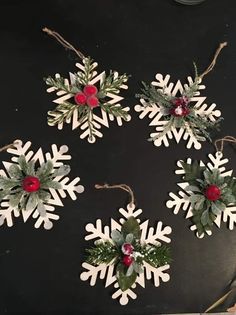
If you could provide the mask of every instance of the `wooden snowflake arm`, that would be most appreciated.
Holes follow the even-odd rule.
[[[112,242],[112,240],[110,237],[110,228],[107,226],[102,227],[102,221],[99,219],[97,219],[95,225],[91,223],[88,223],[85,228],[88,233],[89,233],[85,238],[85,240],[98,239],[104,240],[108,240]]]

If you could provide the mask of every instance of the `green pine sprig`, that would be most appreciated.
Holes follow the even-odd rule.
[[[114,260],[118,257],[119,253],[116,247],[112,243],[108,241],[103,241],[105,242],[97,242],[95,247],[94,247],[87,249],[86,250],[87,254],[86,262],[92,264],[92,265],[96,265],[103,264],[103,263],[108,264],[113,261],[114,264],[115,262]]]

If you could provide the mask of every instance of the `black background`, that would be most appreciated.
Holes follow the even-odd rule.
[[[190,312],[202,312],[216,299],[225,292],[227,284],[235,276],[236,246],[235,231],[229,231],[224,223],[221,229],[214,228],[213,235],[200,240],[188,229],[189,223],[184,217],[184,211],[176,216],[165,205],[169,191],[177,191],[177,177],[174,173],[176,160],[185,158],[206,159],[209,152],[214,153],[213,144],[204,143],[202,150],[186,150],[184,141],[177,145],[173,140],[169,148],[157,148],[146,140],[153,127],[148,127],[149,119],[140,120],[133,108],[138,102],[133,95],[140,90],[140,80],[151,82],[156,73],[170,74],[173,82],[180,78],[183,82],[188,75],[193,75],[192,60],[196,61],[200,71],[208,65],[219,42],[228,41],[228,47],[224,49],[214,70],[205,78],[207,103],[216,102],[225,119],[220,132],[215,137],[235,134],[236,31],[236,0],[208,0],[200,5],[191,7],[180,5],[171,0],[131,0],[42,1],[0,1],[0,48],[1,94],[0,141],[3,146],[15,139],[31,140],[36,151],[41,145],[44,151],[49,150],[52,143],[68,145],[72,156],[70,163],[72,169],[71,177],[80,176],[85,189],[75,202],[67,198],[64,207],[55,209],[60,216],[51,231],[33,228],[34,221],[30,218],[25,225],[21,218],[15,219],[13,227],[1,226],[0,233],[0,314],[19,312],[49,314],[144,314]],[[98,280],[95,287],[90,287],[88,282],[82,282],[79,277],[84,256],[84,250],[88,245],[84,240],[86,224],[100,218],[108,225],[111,216],[115,219],[119,217],[117,209],[126,204],[128,197],[123,191],[98,191],[94,189],[94,183],[127,183],[133,188],[138,204],[143,210],[142,219],[150,218],[150,226],[159,219],[173,228],[171,247],[174,261],[171,266],[171,280],[155,289],[151,280],[146,282],[146,288],[137,287],[138,298],[125,306],[120,306],[117,300],[111,300],[112,286],[105,289],[103,281]],[[132,74],[124,103],[131,107],[132,120],[121,128],[112,123],[109,129],[103,129],[104,137],[92,145],[79,138],[79,130],[72,131],[68,125],[61,131],[46,125],[46,112],[54,106],[52,100],[55,95],[47,94],[43,77],[57,73],[67,76],[69,71],[75,71],[76,55],[67,51],[40,30],[45,26],[55,29],[85,54],[90,56],[98,62],[100,71],[113,69]],[[229,167],[235,168],[235,150],[228,144],[223,152],[230,159]],[[9,160],[9,154],[1,152],[1,160]],[[225,310],[226,305],[218,310]]]

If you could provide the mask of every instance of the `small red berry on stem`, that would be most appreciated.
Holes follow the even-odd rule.
[[[84,94],[87,96],[89,96],[96,95],[98,91],[96,86],[92,85],[86,85],[83,90]]]
[[[34,192],[39,190],[40,186],[40,182],[38,178],[33,176],[28,176],[23,179],[22,184],[23,190],[25,190],[27,192]]]
[[[218,186],[214,185],[210,185],[206,188],[205,193],[205,195],[207,199],[211,201],[215,201],[219,199],[221,195],[221,191]]]
[[[89,96],[87,99],[87,104],[89,107],[94,108],[98,106],[99,106],[99,101],[97,97],[93,96]]]
[[[129,255],[133,253],[134,246],[133,248],[132,244],[128,243],[124,243],[121,248],[123,253],[126,255]]]
[[[74,97],[75,101],[78,105],[84,105],[86,102],[87,98],[85,94],[81,92],[77,93]]]
[[[125,255],[122,260],[122,262],[125,266],[129,267],[133,262],[134,259],[132,259],[134,258],[128,255]]]

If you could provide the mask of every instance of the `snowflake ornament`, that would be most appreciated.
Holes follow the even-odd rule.
[[[58,147],[54,144],[51,145],[51,151],[44,154],[41,147],[35,153],[31,149],[31,141],[24,143],[20,140],[14,141],[14,148],[10,148],[6,151],[12,155],[11,162],[4,161],[2,162],[5,169],[0,169],[0,206],[0,225],[6,223],[9,227],[13,226],[13,219],[22,216],[24,223],[31,217],[36,221],[34,227],[38,228],[42,225],[47,231],[53,227],[53,221],[59,219],[59,215],[54,214],[55,206],[63,206],[63,200],[68,194],[73,201],[77,199],[76,193],[83,193],[84,187],[78,184],[80,180],[78,176],[71,181],[66,175],[71,171],[69,165],[64,165],[64,161],[71,159],[71,155],[66,154],[69,148],[65,145]],[[38,167],[36,171],[36,164]]]
[[[219,229],[222,222],[228,223],[228,229],[233,230],[236,223],[236,178],[232,176],[232,170],[226,170],[225,165],[229,160],[223,157],[223,153],[219,151],[214,154],[208,154],[209,159],[208,163],[192,161],[189,157],[186,162],[179,160],[177,163],[178,168],[175,173],[183,176],[183,181],[176,184],[181,188],[176,195],[174,192],[168,193],[171,198],[166,204],[168,208],[173,209],[173,214],[178,214],[181,210],[185,211],[185,218],[190,220],[195,223],[190,228],[191,230],[196,232],[196,236],[201,239],[205,235],[212,235],[212,228],[215,224]]]
[[[136,209],[134,204],[132,203],[127,205],[127,209],[122,208],[118,209],[122,217],[117,221],[112,218],[110,226],[102,226],[102,222],[99,218],[95,224],[88,223],[85,228],[89,235],[85,236],[85,241],[94,240],[94,243],[97,247],[95,249],[103,248],[104,244],[110,246],[110,250],[108,247],[107,256],[112,255],[112,251],[117,251],[117,244],[114,240],[120,237],[123,228],[127,229],[127,224],[129,220],[134,221],[129,225],[134,227],[134,222],[139,225],[140,237],[141,244],[145,244],[146,248],[152,248],[150,251],[152,254],[153,248],[162,248],[162,242],[167,243],[171,242],[169,235],[172,231],[171,227],[167,226],[163,227],[163,223],[160,221],[157,223],[156,228],[148,227],[149,219],[142,222],[138,218],[142,211],[142,209]],[[80,277],[83,282],[89,280],[91,286],[95,285],[98,278],[105,279],[105,287],[112,286],[116,289],[112,296],[113,299],[119,299],[119,303],[122,305],[126,305],[129,301],[129,299],[136,299],[137,295],[134,291],[137,285],[138,284],[144,288],[146,280],[150,280],[153,278],[155,288],[159,286],[161,281],[166,282],[170,280],[170,276],[168,272],[170,265],[165,263],[158,267],[154,267],[154,264],[148,263],[144,259],[142,263],[143,272],[139,272],[135,275],[135,279],[127,289],[121,288],[121,284],[124,284],[123,279],[118,278],[117,268],[112,260],[108,263],[93,264],[85,261],[81,266],[86,270],[81,273]],[[134,251],[134,247],[130,243],[133,236],[129,233],[126,236],[126,243],[120,247],[121,253],[123,255],[122,263],[129,267],[127,271],[129,280],[133,271],[130,266],[131,263],[128,258],[138,260],[142,254]],[[101,250],[95,261],[101,260],[103,252]],[[92,253],[94,249],[89,249],[88,252]],[[147,251],[145,255],[150,254]]]
[[[124,99],[119,94],[121,89],[125,89],[129,88],[126,84],[128,77],[126,74],[120,75],[116,72],[111,71],[108,75],[103,71],[99,75],[95,69],[99,65],[91,59],[83,57],[82,63],[76,63],[76,67],[79,69],[77,73],[69,73],[69,79],[65,79],[56,73],[55,78],[49,77],[46,80],[46,84],[50,86],[47,90],[48,93],[56,92],[57,97],[53,102],[57,104],[56,109],[48,112],[48,124],[51,126],[57,126],[61,130],[65,124],[71,124],[72,130],[80,127],[81,131],[80,139],[87,139],[89,143],[95,143],[96,137],[101,138],[103,135],[101,131],[101,127],[105,127],[109,128],[109,121],[116,121],[119,126],[123,126],[123,121],[130,121],[131,117],[128,113],[129,107],[122,107],[119,102]]]
[[[139,113],[139,118],[142,119],[148,117],[151,121],[148,125],[156,127],[156,132],[151,133],[149,140],[153,142],[155,146],[161,146],[162,144],[167,147],[169,146],[169,141],[174,138],[177,143],[182,139],[187,141],[187,148],[201,149],[201,142],[211,138],[207,130],[209,128],[217,128],[220,119],[216,120],[222,115],[220,111],[216,109],[216,104],[213,103],[209,106],[205,103],[206,97],[200,95],[201,90],[205,90],[205,85],[201,84],[201,80],[196,71],[196,76],[194,80],[189,76],[186,80],[189,82],[183,85],[179,79],[176,84],[170,81],[170,75],[163,76],[161,73],[156,74],[156,81],[153,81],[150,86],[149,86],[144,83],[143,94],[138,94],[137,97],[140,97],[140,104],[135,106],[135,111]]]

